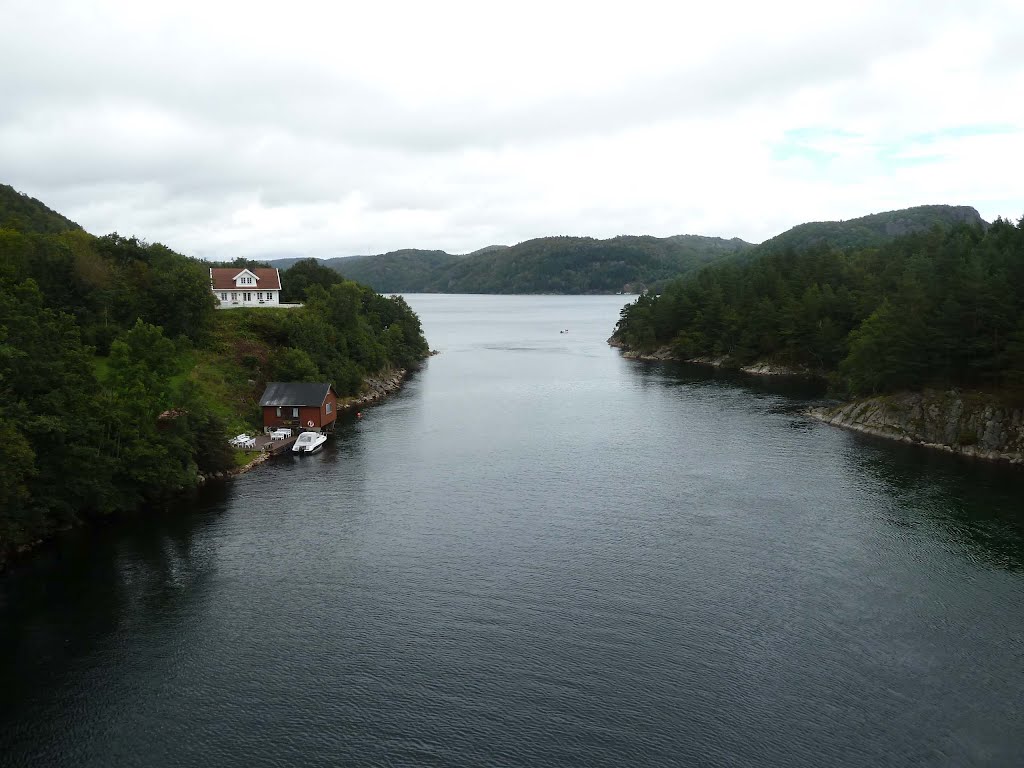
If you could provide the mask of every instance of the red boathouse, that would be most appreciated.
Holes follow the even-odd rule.
[[[331,383],[287,382],[272,382],[267,385],[260,402],[263,414],[263,423],[265,431],[280,428],[291,428],[294,435],[304,430],[332,431],[337,417],[337,393]]]

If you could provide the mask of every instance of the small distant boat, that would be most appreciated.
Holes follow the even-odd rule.
[[[313,453],[321,449],[327,440],[327,435],[316,432],[303,432],[296,440],[292,447],[292,451],[298,453]]]

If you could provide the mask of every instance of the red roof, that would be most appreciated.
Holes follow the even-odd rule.
[[[279,271],[274,268],[254,268],[247,270],[257,276],[257,282],[255,286],[240,286],[236,288],[234,278],[246,270],[237,268],[210,268],[212,286],[214,290],[281,290]]]

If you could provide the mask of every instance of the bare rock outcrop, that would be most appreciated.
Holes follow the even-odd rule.
[[[897,394],[859,400],[838,406],[813,408],[808,411],[809,415],[829,424],[869,434],[921,445],[969,456],[1018,464],[1024,463],[1024,408],[1012,406],[993,395],[971,392],[927,390],[923,392]]]

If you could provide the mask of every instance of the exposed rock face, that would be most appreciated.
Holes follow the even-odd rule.
[[[951,223],[964,223],[972,225],[979,224],[983,226],[988,226],[977,210],[970,206],[931,206],[935,209],[941,209],[944,213],[944,217]],[[892,237],[897,237],[920,231],[926,231],[928,227],[908,216],[909,217],[898,217],[885,223],[885,235]]]
[[[624,349],[623,353],[623,357],[627,359],[654,361],[665,361],[677,359],[671,348],[666,346],[645,353],[636,350]]]
[[[365,394],[339,402],[338,407],[348,409],[373,403],[400,389],[407,374],[406,369],[399,369],[382,377],[366,379],[364,383]]]
[[[680,358],[668,344],[648,352],[643,352],[630,348],[618,338],[614,336],[608,339],[608,345],[623,350],[623,357],[627,359],[650,361],[667,361],[674,360],[682,362],[706,365],[718,368],[737,370],[754,375],[777,376],[814,376],[811,370],[794,368],[775,363],[759,362],[746,366],[740,366],[727,356],[717,357],[707,357]]]
[[[746,373],[755,375],[776,376],[809,376],[814,374],[810,370],[806,369],[799,369],[778,364],[764,362],[760,362],[749,366],[741,367],[740,370]]]
[[[866,399],[831,408],[814,408],[808,412],[812,417],[834,425],[874,435],[923,445],[965,455],[1020,464],[1024,462],[1024,408],[1014,407],[1001,402],[994,396],[977,393],[927,391],[919,393],[906,393]]]

